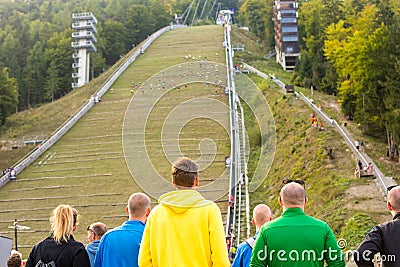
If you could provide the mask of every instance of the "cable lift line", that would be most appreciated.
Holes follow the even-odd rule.
[[[213,10],[216,2],[216,0],[214,0],[214,1],[211,8],[206,17],[206,20],[208,20],[209,16]]]
[[[197,3],[195,11],[193,16],[192,21],[190,26],[193,26],[194,21],[196,17],[197,13],[201,0],[198,0]]]
[[[199,20],[200,19],[201,20],[203,16],[204,12],[208,2],[208,0],[205,0],[205,2],[202,9],[200,16]]]
[[[218,3],[217,10],[215,16],[215,20],[217,20],[219,13],[222,8],[221,7],[221,3]]]
[[[193,4],[195,1],[195,0],[192,1],[192,2],[185,11],[183,15],[181,16],[184,17],[185,17],[183,24],[186,25],[186,22],[190,14],[190,12],[192,8]]]

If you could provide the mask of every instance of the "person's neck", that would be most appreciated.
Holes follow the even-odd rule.
[[[393,218],[394,216],[395,218],[396,214],[400,213],[400,211],[398,211],[393,210],[391,211],[390,211]]]
[[[144,223],[146,223],[147,219],[147,217],[129,217],[129,220],[135,220],[140,221]]]
[[[195,190],[198,188],[194,186],[190,187],[187,187],[175,185],[175,187],[177,191],[184,190]]]
[[[290,206],[283,206],[283,211],[284,211],[290,208],[299,208],[303,210],[304,212],[304,206],[300,205],[294,205]]]

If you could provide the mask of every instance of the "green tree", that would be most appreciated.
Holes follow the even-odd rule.
[[[252,32],[263,41],[265,38],[265,24],[264,17],[265,15],[264,10],[266,10],[267,4],[267,0],[246,0],[242,6],[241,5],[240,12],[241,20],[249,27],[251,32]],[[272,17],[268,18],[272,20]]]
[[[46,58],[50,60],[48,69],[47,74],[46,95],[47,99],[52,101],[59,98],[67,93],[71,90],[72,77],[71,76],[71,66],[73,61],[71,55],[71,41],[70,37],[72,32],[70,29],[66,29],[63,33],[55,33],[49,40],[47,46],[45,50],[45,54]]]
[[[103,26],[103,30],[101,34],[105,41],[103,54],[106,61],[107,65],[110,65],[119,60],[122,54],[126,49],[125,29],[124,25],[120,22],[110,20],[105,22]],[[130,39],[132,43],[134,42]]]
[[[25,69],[25,73],[26,85],[23,91],[21,87],[20,94],[24,95],[21,98],[25,99],[27,107],[29,108],[43,102],[45,98],[44,86],[46,83],[46,61],[44,57],[44,46],[39,40],[31,50],[28,57],[27,61],[27,65]]]
[[[382,126],[386,129],[386,133],[389,153],[392,153],[392,144],[400,142],[400,104],[399,100],[400,90],[399,83],[400,85],[400,38],[399,34],[400,18],[398,18],[393,24],[388,27],[388,35],[386,49],[386,57],[383,59],[386,63],[385,71],[387,80],[382,83],[384,90],[383,97],[384,95],[384,103],[385,111],[382,115],[382,121],[381,119]]]
[[[348,115],[355,118],[362,123],[366,133],[373,133],[382,128],[382,114],[384,113],[383,96],[384,89],[382,85],[386,80],[386,62],[388,48],[387,46],[389,35],[387,27],[378,21],[378,8],[374,5],[367,5],[364,10],[351,20],[352,24],[346,28],[344,20],[330,26],[327,31],[328,37],[325,43],[325,54],[335,67],[337,71],[339,83],[338,89],[343,111]]]
[[[18,102],[18,95],[16,79],[9,77],[7,68],[3,68],[0,72],[0,119],[1,125],[4,125],[7,117],[11,114],[16,111]]]
[[[301,37],[301,60],[297,63],[298,67],[295,72],[295,82],[300,85],[307,86],[307,87],[311,85],[316,89],[323,91],[330,94],[336,90],[336,75],[332,75],[332,66],[326,59],[323,53],[324,43],[326,36],[325,30],[327,26],[340,20],[344,15],[342,2],[337,0],[313,0],[306,2],[302,2],[299,8],[299,34]],[[296,71],[300,69],[300,73]]]

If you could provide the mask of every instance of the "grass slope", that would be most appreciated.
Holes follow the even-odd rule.
[[[152,75],[170,66],[186,61],[182,58],[188,55],[201,56],[214,61],[216,53],[223,54],[222,46],[223,32],[221,26],[209,26],[188,28],[171,31],[162,36],[141,56],[124,73],[113,85],[113,93],[109,92],[104,95],[101,102],[89,111],[67,134],[39,159],[20,174],[16,182],[10,183],[0,189],[0,233],[11,237],[14,233],[8,228],[16,217],[22,225],[28,225],[33,230],[18,232],[19,247],[25,258],[29,252],[32,245],[49,234],[49,217],[52,209],[57,205],[63,203],[75,206],[81,214],[79,227],[75,235],[76,239],[86,243],[86,226],[96,221],[102,221],[111,228],[121,224],[126,219],[125,208],[127,199],[130,194],[141,190],[132,178],[125,162],[122,144],[122,131],[125,112],[132,97],[132,83],[143,82]],[[17,138],[19,134],[40,129],[48,135],[62,119],[67,117],[93,93],[92,89],[97,87],[91,83],[80,92],[77,91],[55,103],[37,109],[38,114],[33,110],[25,113],[25,118],[19,117],[12,121],[20,121],[21,126],[28,121],[40,120],[41,116],[46,117],[42,126],[32,127],[28,130],[19,127],[17,122],[13,124],[16,132],[13,136]],[[196,119],[186,124],[181,130],[180,135],[184,138],[188,136],[198,139],[209,137],[204,133],[213,128],[212,136],[218,141],[217,157],[220,162],[205,170],[201,175],[207,180],[218,176],[226,167],[221,163],[224,154],[229,154],[230,144],[228,136],[225,130],[207,119]],[[185,92],[170,91],[158,103],[151,114],[155,119],[155,123],[149,123],[146,132],[160,132],[161,118],[167,114],[165,107],[171,109],[191,97],[212,94],[205,84],[198,83],[189,85]],[[162,146],[157,146],[151,151],[153,163],[163,176],[169,177],[170,163],[158,155],[163,153]],[[193,158],[199,157],[198,143],[194,142],[184,147]],[[47,117],[51,109],[56,109],[55,114],[66,112],[59,119]],[[221,91],[213,96],[227,103],[227,98]],[[223,200],[221,207],[226,210],[226,204]],[[216,60],[223,64],[223,56]],[[46,125],[47,119],[52,121]],[[99,87],[100,82],[94,81]]]

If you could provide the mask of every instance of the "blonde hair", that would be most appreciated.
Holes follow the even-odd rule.
[[[78,215],[76,209],[75,209],[68,205],[58,205],[53,211],[51,219],[50,217],[52,236],[56,243],[60,243],[63,241],[68,242],[74,230],[74,227],[77,223],[77,219]]]

